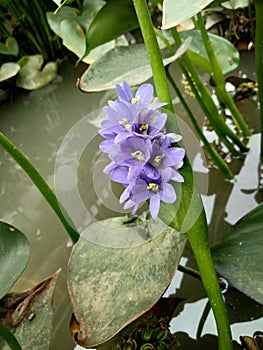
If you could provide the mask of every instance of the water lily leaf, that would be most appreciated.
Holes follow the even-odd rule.
[[[147,80],[152,76],[152,72],[148,55],[144,44],[138,44],[136,45],[116,47],[108,52],[103,56],[92,64],[82,76],[78,83],[80,89],[85,92],[101,91],[115,88],[115,85],[126,81],[132,86],[140,84]],[[187,49],[190,43],[189,37],[172,57],[163,58],[164,66],[174,61],[182,55]]]
[[[218,245],[215,246],[213,250],[213,258],[217,271],[229,281],[235,287],[258,302],[263,304],[263,256],[262,252],[263,240],[263,223],[262,219],[263,215],[263,204],[261,204],[245,216],[234,226],[232,230],[225,234],[223,238]]]
[[[17,56],[19,51],[18,43],[17,43],[16,39],[12,37],[8,37],[6,40],[5,44],[0,42],[0,54],[10,55]]]
[[[249,0],[232,0],[224,2],[221,5],[226,8],[231,10],[235,10],[235,9],[248,7],[249,3]]]
[[[4,298],[0,300],[0,305],[1,315],[0,322],[14,332],[17,339],[23,349],[41,350],[45,350],[49,348],[49,344],[51,339],[53,310],[52,303],[54,290],[60,271],[59,269],[57,272],[33,288],[22,292],[15,293],[15,292],[7,294]],[[3,347],[2,350],[9,349],[8,347]]]
[[[237,68],[239,64],[239,58],[240,58],[238,50],[227,40],[214,34],[208,33],[214,52],[218,59],[222,69],[223,74],[227,74]],[[211,74],[211,69],[210,65],[202,39],[201,34],[199,30],[191,30],[189,31],[181,32],[180,35],[183,41],[184,40],[191,35],[192,40],[189,49],[189,55],[192,61],[196,64],[203,70]]]
[[[14,76],[18,73],[20,69],[20,65],[16,63],[10,62],[9,62],[2,64],[2,66],[0,68],[0,82],[3,81],[4,81]]]
[[[101,0],[90,1],[88,0],[84,0],[82,7],[82,12],[78,13],[76,9],[68,6],[63,6],[57,13],[49,12],[47,14],[47,19],[48,23],[51,28],[62,40],[64,46],[74,53],[79,57],[83,57],[85,53],[86,49],[86,34],[90,25],[98,11],[105,5],[105,1]]]
[[[170,0],[164,0],[163,5],[163,16],[162,29],[168,29],[174,27],[179,24],[192,17],[203,10],[206,6],[210,4],[213,0],[186,0],[182,1]]]
[[[130,0],[109,0],[105,6],[101,9],[95,17],[90,26],[87,33],[87,52],[88,52],[98,46],[114,39],[125,33],[130,31],[139,27],[137,18],[132,1]]]
[[[85,230],[77,243],[73,248],[68,268],[68,287],[74,314],[74,326],[72,330],[75,341],[86,348],[95,346],[109,340],[121,330],[148,310],[157,302],[166,289],[174,275],[184,248],[186,240],[185,236],[164,225],[161,221],[150,221],[146,227],[145,223],[129,224],[124,224],[124,218],[115,218],[94,223]],[[109,246],[111,237],[115,238],[122,234],[122,230],[127,230],[127,243],[137,235],[141,237],[141,245],[128,246],[120,248]],[[92,243],[89,238],[105,237],[108,246]]]
[[[44,86],[50,83],[56,77],[57,73],[58,64],[55,62],[51,62],[47,63],[44,67],[42,67],[44,62],[42,55],[38,54],[37,55],[27,56],[22,57],[18,62],[21,68],[19,72],[18,76],[16,80],[16,86],[29,90],[35,90]]]
[[[24,234],[17,229],[10,225],[4,222],[0,222],[0,264],[1,268],[0,281],[0,299],[4,297],[9,291],[13,285],[22,273],[26,266],[30,256],[30,245],[28,240]]]

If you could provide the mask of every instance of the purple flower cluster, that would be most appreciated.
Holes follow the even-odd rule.
[[[157,98],[153,98],[153,87],[150,83],[141,85],[134,96],[129,85],[125,81],[122,86],[116,85],[118,97],[115,101],[109,101],[109,105],[103,109],[108,118],[103,121],[100,133],[105,139],[100,145],[100,149],[104,152],[109,154],[111,161],[109,165],[105,167],[104,172],[108,174],[113,181],[121,183],[126,187],[120,198],[121,203],[125,201],[124,209],[133,208],[133,213],[135,213],[140,205],[148,199],[150,203],[150,211],[153,218],[157,218],[160,206],[160,200],[172,204],[176,199],[174,187],[168,182],[172,181],[183,182],[183,177],[179,174],[178,170],[183,164],[183,160],[185,153],[184,149],[177,147],[171,147],[171,144],[179,141],[182,136],[175,134],[166,134],[164,127],[167,119],[167,115],[159,110],[164,104],[158,102]]]

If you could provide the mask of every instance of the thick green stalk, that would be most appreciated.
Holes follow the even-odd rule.
[[[185,52],[183,56],[186,66],[187,70],[185,71],[183,67],[178,60],[178,63],[187,77],[189,75],[188,72],[191,74],[193,81],[194,81],[201,96],[200,97],[198,93],[196,96],[201,107],[209,120],[215,131],[218,135],[221,141],[226,144],[226,145],[231,151],[231,147],[229,148],[228,143],[225,136],[232,140],[239,148],[243,152],[248,151],[248,148],[241,142],[237,136],[227,125],[219,113],[217,108],[209,92],[201,80],[196,70],[191,61],[187,52]],[[175,40],[176,45],[180,46],[182,43],[180,36],[175,27],[171,31]],[[190,80],[194,93],[196,89]]]
[[[21,167],[26,173],[30,178],[39,190],[55,212],[62,223],[73,242],[76,243],[79,237],[79,234],[75,228],[72,222],[65,211],[52,190],[45,181],[39,173],[30,162],[22,152],[0,131],[0,144],[9,154]]]
[[[14,335],[7,327],[0,323],[0,338],[3,338],[6,342],[11,350],[22,350],[22,348],[18,342]]]
[[[234,177],[231,171],[226,163],[218,153],[210,144],[203,133],[198,124],[192,112],[180,91],[172,77],[169,72],[169,68],[167,68],[166,71],[167,77],[174,89],[189,118],[191,121],[193,126],[201,141],[203,142],[204,146],[209,154],[215,165],[217,165],[221,172],[229,179],[233,179]]]
[[[161,53],[159,49],[158,43],[156,39],[155,33],[148,10],[144,5],[144,1],[133,0],[135,8],[141,29],[143,28],[143,32],[142,32],[147,50],[150,57],[151,65],[153,73],[154,72],[153,76],[156,92],[160,101],[164,101],[168,103],[166,107],[172,112],[174,111],[170,94],[164,66]],[[149,40],[146,38],[153,38],[154,36],[155,40]],[[142,11],[143,15],[140,12]]]
[[[257,75],[258,89],[258,97],[260,105],[261,127],[261,163],[263,166],[263,0],[255,0],[256,18],[256,25],[255,48],[255,55]]]
[[[231,112],[233,120],[238,129],[242,131],[245,136],[251,135],[250,131],[244,120],[238,110],[233,100],[226,91],[225,82],[224,76],[219,62],[215,54],[205,26],[203,18],[201,13],[198,13],[197,17],[198,19],[198,24],[202,37],[203,43],[205,47],[210,63],[213,74],[213,78],[215,83],[215,88],[218,98],[222,102],[228,107]]]
[[[231,333],[225,307],[221,294],[208,243],[208,233],[206,219],[199,193],[195,184],[191,166],[186,158],[182,173],[185,179],[185,185],[182,185],[182,197],[175,216],[170,224],[173,228],[178,229],[185,233],[193,249],[205,289],[209,298],[215,317],[218,329],[219,343],[220,350],[232,350]],[[164,68],[160,69],[163,64],[147,5],[146,0],[133,0],[138,19],[149,56],[152,68],[155,83],[158,87],[157,94],[160,101],[168,102],[171,111],[171,100]],[[178,127],[173,114],[168,119],[167,127],[168,131],[176,131]],[[186,217],[190,220],[194,217],[197,212],[197,220],[190,225],[184,221]],[[162,213],[166,215],[166,206],[162,206]],[[189,208],[191,211],[190,216],[188,212]]]

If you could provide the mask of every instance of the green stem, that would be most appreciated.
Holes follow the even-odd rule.
[[[188,116],[191,121],[194,128],[199,137],[214,163],[228,179],[233,179],[234,177],[231,171],[226,163],[218,153],[210,144],[203,133],[198,124],[192,112],[176,84],[174,80],[169,72],[169,68],[166,69],[166,74],[168,79],[173,87],[178,97]]]
[[[193,249],[205,289],[209,298],[215,317],[218,329],[219,343],[220,350],[232,350],[232,345],[230,329],[227,315],[224,303],[221,294],[208,243],[208,233],[206,219],[200,196],[194,181],[192,170],[188,160],[186,158],[182,173],[188,186],[182,186],[182,197],[175,216],[170,224],[173,228],[177,229],[183,228],[188,209],[192,209],[191,214],[195,215],[195,212],[199,213],[199,217],[188,229],[185,233]],[[160,101],[167,102],[170,110],[172,111],[171,98],[168,87],[168,84],[153,26],[149,13],[146,0],[133,0],[138,19],[147,49],[151,64],[155,83],[158,87],[157,93]],[[174,116],[168,114],[167,131],[177,131],[178,127]],[[164,204],[162,208],[166,209]],[[165,216],[165,210],[162,211]]]
[[[7,327],[0,323],[0,338],[3,338],[6,342],[10,348],[12,350],[22,350],[22,348],[18,342],[14,335]]]
[[[238,110],[233,100],[226,91],[225,82],[224,76],[222,71],[221,66],[215,54],[205,26],[202,14],[199,12],[197,16],[198,20],[198,24],[202,37],[205,48],[209,59],[212,71],[215,84],[215,88],[219,101],[223,102],[227,106],[231,112],[233,120],[238,129],[242,131],[245,136],[251,135],[250,131],[244,120]]]
[[[174,113],[174,110],[170,94],[164,66],[162,56],[156,38],[154,29],[149,12],[144,0],[133,0],[139,23],[141,27],[144,40],[150,59],[152,70],[154,72],[153,76],[156,92],[160,101],[164,101],[167,102],[167,109]],[[155,40],[149,39],[151,38],[155,38]]]
[[[260,105],[261,127],[261,163],[263,166],[263,0],[255,0],[256,18],[256,25],[255,48],[255,55],[257,75],[258,87],[258,97]]]
[[[194,82],[196,83],[197,88],[199,92],[196,95],[198,102],[205,113],[210,122],[221,141],[226,144],[226,145],[234,156],[235,153],[233,147],[230,146],[228,141],[225,136],[225,135],[235,143],[239,148],[243,152],[248,151],[248,149],[239,139],[236,135],[227,125],[219,113],[217,108],[209,92],[201,80],[196,70],[191,61],[187,52],[183,56],[184,60],[187,70],[185,70],[182,64],[178,60],[178,63],[186,76],[187,77],[190,73]],[[180,36],[175,27],[171,31],[175,40],[176,45],[180,46],[182,43]],[[190,84],[192,88],[195,94],[196,88],[190,78]]]
[[[198,271],[192,268],[184,266],[179,264],[178,267],[178,271],[179,271],[199,280],[201,280],[201,277]]]
[[[26,157],[1,131],[0,134],[0,144],[9,154],[21,167],[26,173],[30,178],[39,190],[55,212],[62,223],[73,242],[76,243],[79,237],[79,233],[77,231],[74,227],[74,225],[68,216],[65,210],[59,202],[57,198],[52,190],[48,185],[43,178]]]

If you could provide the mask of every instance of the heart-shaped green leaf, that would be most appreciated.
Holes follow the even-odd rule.
[[[62,39],[63,43],[69,50],[73,52],[79,57],[84,57],[86,50],[86,34],[90,25],[98,11],[105,5],[105,1],[101,0],[90,1],[88,0],[84,0],[82,7],[82,12],[78,13],[74,8],[67,6],[63,6],[57,13],[49,12],[47,14],[47,20],[52,30]]]
[[[203,10],[206,6],[210,4],[213,0],[186,0],[182,1],[170,0],[164,0],[163,5],[163,16],[162,29],[168,29],[174,27],[179,24],[192,17]]]
[[[16,39],[12,37],[8,37],[6,40],[5,44],[0,42],[0,54],[10,55],[17,56],[19,51],[18,43],[17,43]]]
[[[19,72],[18,76],[16,80],[16,86],[29,90],[35,90],[44,86],[48,84],[53,81],[57,74],[57,70],[58,66],[56,62],[48,62],[43,68],[44,58],[39,54],[31,56],[25,56],[21,58],[18,62],[21,68]]]
[[[237,49],[227,40],[214,34],[208,33],[214,52],[222,68],[223,74],[227,74],[237,68],[239,64],[239,53]],[[190,36],[192,39],[191,43],[189,47],[189,55],[192,61],[196,64],[203,70],[211,74],[211,69],[207,54],[202,40],[201,34],[199,30],[191,30],[189,31],[181,32],[180,35],[182,40],[186,40]]]
[[[185,236],[164,225],[161,221],[151,221],[147,223],[135,223],[125,224],[124,218],[115,218],[94,223],[85,230],[76,244],[73,248],[68,269],[68,287],[75,319],[74,338],[80,345],[88,348],[104,342],[111,338],[127,325],[151,308],[159,299],[166,289],[174,275],[184,248],[186,240]],[[126,236],[126,247],[111,247],[110,243],[116,246],[118,237]],[[140,237],[140,245],[129,246],[129,240],[133,240],[136,236]],[[108,246],[97,244],[89,240],[104,239]]]
[[[152,72],[147,52],[144,44],[138,44],[136,45],[116,47],[108,52],[103,56],[92,64],[85,73],[84,73],[79,82],[79,88],[84,91],[87,92],[101,91],[115,88],[116,84],[126,81],[132,86],[140,84],[152,77]],[[174,61],[182,55],[186,51],[191,41],[188,38],[173,56],[164,58],[164,66]]]
[[[26,266],[30,256],[30,245],[28,240],[24,234],[12,226],[4,222],[0,222],[0,264],[1,268],[0,279],[0,299],[4,297],[9,291],[13,285],[17,280],[24,270]]]
[[[87,53],[91,50],[100,45],[115,39],[121,35],[134,29],[138,28],[139,25],[132,1],[130,0],[109,0],[105,6],[101,9],[95,17],[90,26],[87,33]]]
[[[52,303],[54,290],[60,271],[59,269],[57,272],[33,288],[24,292],[10,293],[0,300],[1,318],[1,322],[11,330],[15,332],[15,335],[22,349],[31,349],[44,350],[49,349],[49,346],[51,338],[52,328],[53,308]],[[10,349],[6,346],[0,348],[3,350]]]
[[[262,203],[239,221],[233,228],[232,230],[226,233],[220,243],[213,248],[213,258],[217,271],[238,289],[258,302],[263,304],[263,256],[262,252],[263,240],[263,204]]]
[[[16,63],[10,62],[9,62],[2,64],[2,66],[0,68],[0,82],[3,81],[4,81],[14,76],[18,73],[20,69],[20,65]]]

